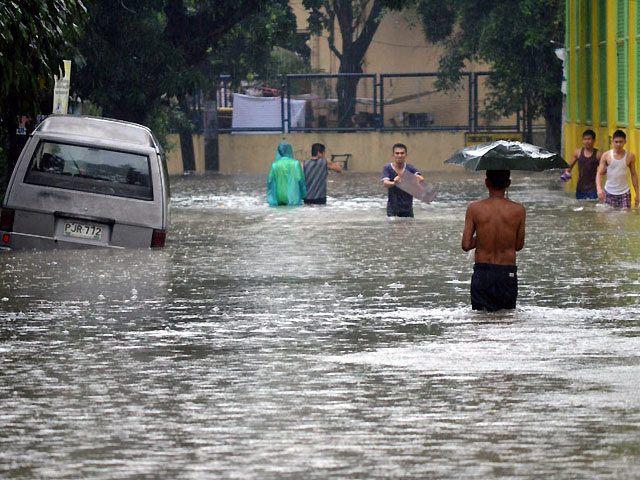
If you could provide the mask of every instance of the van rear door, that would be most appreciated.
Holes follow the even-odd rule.
[[[32,138],[19,160],[4,205],[15,210],[14,232],[74,243],[84,243],[99,246],[150,246],[153,230],[165,230],[167,215],[158,153],[152,147],[110,144],[106,142],[70,143],[68,138],[59,138],[54,135],[47,138]]]

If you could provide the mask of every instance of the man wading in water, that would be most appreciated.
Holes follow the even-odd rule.
[[[516,260],[516,251],[523,249],[525,234],[525,208],[520,204],[505,198],[505,192],[511,183],[509,170],[487,170],[485,183],[489,191],[489,198],[470,203],[466,211],[465,224],[462,239],[462,249],[467,252],[475,247],[475,262],[471,285],[471,300],[473,309],[491,311],[515,308],[518,288]]]

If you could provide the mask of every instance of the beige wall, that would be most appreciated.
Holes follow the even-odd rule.
[[[440,58],[444,51],[441,45],[427,42],[417,12],[411,8],[398,12],[389,12],[381,20],[363,61],[363,73],[370,74],[433,73],[438,71]],[[386,79],[383,83],[385,100],[384,117],[385,126],[411,126],[407,120],[408,114],[426,114],[435,125],[442,127],[467,124],[469,114],[469,101],[468,81],[464,78],[456,91],[440,92],[434,87],[435,77]],[[320,36],[312,36],[308,43],[311,50],[311,66],[316,71],[332,74],[338,73],[339,61],[329,48],[329,33],[324,30]],[[308,11],[302,6],[302,0],[291,0],[290,5],[296,17],[298,32],[308,31]],[[330,127],[337,116],[336,106],[314,102],[312,106],[316,116],[328,117]],[[371,80],[360,81],[357,94],[359,98],[372,100],[374,95]],[[513,117],[492,121],[479,117],[480,125],[513,125],[517,120]],[[465,71],[485,71],[490,69],[488,65],[472,62],[466,65]],[[488,93],[483,76],[478,86],[481,103]],[[360,103],[356,107],[357,112],[373,113],[373,107]],[[339,50],[342,43],[339,26],[335,25],[335,44]],[[335,88],[331,95],[336,96],[335,81],[326,81]],[[309,92],[324,96],[321,90]]]
[[[220,174],[239,173],[266,173],[275,158],[275,152],[279,142],[286,141],[292,144],[295,158],[302,160],[310,156],[311,145],[316,142],[324,144],[327,148],[326,154],[329,159],[332,154],[341,154],[348,153],[352,155],[348,165],[348,172],[380,172],[384,164],[391,161],[391,148],[394,143],[404,143],[409,149],[408,161],[423,171],[452,171],[460,167],[445,165],[444,161],[459,148],[464,147],[464,132],[422,132],[387,132],[329,133],[308,134],[308,133],[256,135],[228,134],[220,135],[219,145],[220,151]],[[174,138],[176,145],[167,155],[170,175],[178,175],[183,174],[179,140]],[[194,144],[196,163],[196,173],[204,173],[204,143],[201,135],[194,135]]]
[[[180,136],[177,134],[169,134],[167,137],[167,142],[169,146],[166,151],[166,156],[168,171],[170,175],[182,175],[184,172],[180,141]],[[199,135],[193,134],[193,143],[196,169],[196,173],[204,173],[205,169],[204,148],[204,139],[203,135]]]
[[[169,134],[167,137],[168,146],[165,153],[166,155],[167,164],[169,175],[181,175],[183,172],[182,156],[180,146],[180,138],[178,134]]]
[[[443,50],[440,45],[428,43],[425,38],[417,13],[412,8],[398,12],[389,12],[382,19],[375,34],[364,59],[363,68],[363,73],[410,73],[433,72],[438,71],[438,62]],[[325,73],[338,73],[339,63],[336,56],[329,49],[328,32],[323,31],[321,36],[314,36],[310,38],[311,58],[312,68],[317,69]],[[307,19],[309,14],[302,5],[302,0],[291,0],[290,5],[296,17],[298,32],[308,31]],[[335,34],[335,44],[340,50],[342,42],[339,28],[336,23]],[[475,64],[469,66],[468,70],[477,69]],[[485,70],[486,66],[479,69]]]

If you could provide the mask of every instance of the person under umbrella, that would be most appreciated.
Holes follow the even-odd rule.
[[[515,309],[518,290],[516,252],[523,248],[525,237],[525,220],[526,214],[524,206],[505,198],[505,193],[511,182],[509,170],[487,170],[485,184],[489,193],[488,198],[470,203],[467,208],[462,239],[462,249],[467,252],[475,248],[475,261],[471,284],[471,301],[473,310],[496,311],[502,309]]]
[[[524,206],[508,199],[505,194],[511,183],[510,170],[540,171],[565,168],[569,166],[560,155],[537,146],[523,142],[499,140],[491,143],[476,145],[460,149],[444,162],[459,165],[471,170],[487,170],[485,184],[489,192],[489,198],[468,204],[462,239],[462,249],[467,252],[475,248],[475,262],[471,285],[471,301],[473,309],[492,311],[515,308],[518,291],[516,253],[524,247],[526,214]]]

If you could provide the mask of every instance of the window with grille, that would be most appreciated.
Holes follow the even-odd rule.
[[[599,101],[599,119],[601,125],[607,125],[607,119],[608,106],[607,73],[607,4],[606,0],[598,0],[597,19],[598,17],[598,30],[597,34],[598,40],[598,79]]]
[[[616,11],[616,123],[622,126],[626,125],[628,121],[628,0],[617,0]]]

